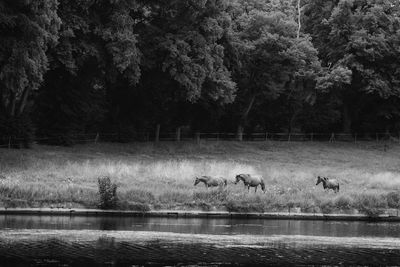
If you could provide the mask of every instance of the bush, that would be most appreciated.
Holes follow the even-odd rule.
[[[321,208],[322,213],[331,213],[335,208],[333,203],[332,200],[328,199],[323,199],[319,204],[320,210]]]
[[[100,197],[99,202],[99,208],[104,209],[112,209],[117,207],[117,185],[114,183],[112,183],[110,178],[108,177],[100,177],[98,179],[99,193]]]
[[[400,208],[400,192],[391,192],[386,195],[386,196],[388,207],[393,208]]]
[[[340,209],[345,210],[346,210],[350,209],[353,205],[353,200],[350,196],[344,195],[337,197],[335,201],[335,206]]]
[[[387,206],[387,202],[385,197],[372,194],[363,194],[356,197],[356,199],[355,204],[359,210],[366,214],[370,216],[377,216],[383,213],[384,210]]]

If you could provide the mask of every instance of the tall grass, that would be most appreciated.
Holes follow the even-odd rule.
[[[85,145],[68,148],[38,146],[30,150],[0,150],[0,174],[6,178],[0,180],[0,206],[26,206],[97,207],[99,197],[97,187],[97,177],[108,176],[118,185],[118,198],[122,208],[158,209],[162,208],[207,209],[227,209],[233,211],[275,211],[298,207],[307,212],[319,211],[330,212],[358,209],[367,213],[369,208],[375,212],[387,207],[398,207],[400,190],[400,163],[398,159],[400,155],[400,146],[394,145],[386,152],[376,143],[345,144],[268,142],[249,143],[223,142],[214,142],[195,144],[182,142],[154,144],[148,143],[123,145],[112,144]],[[263,175],[266,185],[266,193],[247,191],[242,184],[233,185],[235,174],[246,173]],[[206,189],[203,185],[193,186],[194,177],[200,175],[212,175],[226,177],[229,181],[226,189]],[[322,187],[315,187],[316,175],[335,177],[340,181],[341,191],[337,194],[323,191]]]

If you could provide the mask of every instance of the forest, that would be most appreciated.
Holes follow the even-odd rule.
[[[234,132],[239,136],[244,132],[328,133],[332,132],[365,134],[379,132],[400,132],[400,1],[396,0],[163,0],[1,0],[0,5],[0,145],[9,143],[10,139],[21,140],[26,147],[37,137],[50,136],[62,136],[56,143],[65,142],[72,135],[98,132],[130,135],[144,131],[174,131],[178,127],[190,132]]]

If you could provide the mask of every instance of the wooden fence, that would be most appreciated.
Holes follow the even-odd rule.
[[[178,142],[183,141],[190,141],[198,143],[202,141],[256,141],[261,142],[270,141],[293,142],[349,142],[372,141],[377,142],[388,141],[400,143],[400,133],[354,133],[350,134],[338,133],[272,133],[268,132],[262,133],[243,133],[240,139],[236,133],[215,133],[193,132],[183,132],[180,129],[174,132],[159,132],[159,129],[154,132],[145,131],[127,134],[117,133],[92,133],[84,134],[37,136],[32,141],[36,143],[59,144],[64,144],[68,145],[77,144],[105,142],[153,142],[174,141]],[[0,136],[0,147],[7,148],[23,146],[24,138],[12,136]]]

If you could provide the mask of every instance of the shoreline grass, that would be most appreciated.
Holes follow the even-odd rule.
[[[0,207],[54,207],[77,208],[97,208],[99,200],[97,181],[98,177],[107,176],[118,186],[117,192],[119,208],[131,210],[168,209],[190,209],[244,211],[286,211],[290,208],[296,208],[306,212],[334,212],[351,213],[357,211],[368,214],[377,214],[388,208],[400,208],[400,146],[392,143],[386,152],[383,144],[373,142],[343,143],[249,142],[221,142],[203,142],[198,145],[190,142],[181,142],[117,144],[112,143],[81,145],[73,147],[36,146],[29,150],[0,150],[0,195]],[[266,193],[248,191],[241,185],[233,185],[235,174],[247,173],[263,175],[266,185]],[[196,188],[193,184],[195,175],[219,175],[228,178],[228,186],[224,189],[206,189],[199,184]],[[340,181],[340,190],[338,194],[327,192],[315,185],[317,175],[333,177]]]

